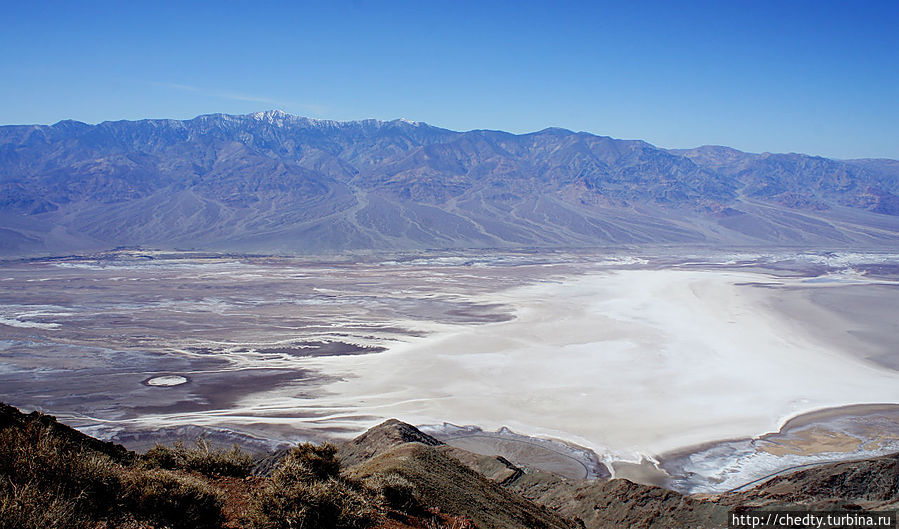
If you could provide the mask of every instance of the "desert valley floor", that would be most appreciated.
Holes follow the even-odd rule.
[[[205,435],[262,449],[299,441],[350,437],[391,416],[415,424],[452,444],[578,478],[614,475],[691,492],[729,491],[790,467],[899,451],[899,254],[856,252],[693,252],[668,248],[655,251],[440,253],[289,258],[122,251],[96,256],[0,262],[0,402],[48,412],[90,434],[142,449],[159,440]]]

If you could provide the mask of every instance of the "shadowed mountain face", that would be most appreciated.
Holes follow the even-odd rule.
[[[54,253],[136,245],[172,248],[290,253],[355,249],[406,249],[472,247],[567,247],[648,243],[770,245],[892,245],[899,242],[899,162],[891,160],[833,160],[796,154],[748,154],[721,146],[667,151],[641,141],[625,141],[553,128],[523,136],[494,131],[455,132],[405,120],[340,122],[313,120],[273,111],[242,116],[210,115],[187,121],[161,120],[106,122],[94,126],[66,120],[51,126],[0,126],[0,251],[4,255]]]

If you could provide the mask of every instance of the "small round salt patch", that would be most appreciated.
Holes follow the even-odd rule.
[[[166,376],[161,376],[148,379],[145,383],[151,386],[175,386],[183,384],[187,382],[187,378],[182,376],[172,375]]]

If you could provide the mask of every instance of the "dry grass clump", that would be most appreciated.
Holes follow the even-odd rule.
[[[164,470],[145,470],[126,473],[123,480],[124,487],[121,501],[125,510],[139,519],[149,521],[155,525],[175,529],[212,529],[220,527],[224,520],[223,512],[224,498],[222,493],[205,482],[190,476],[180,475]]]
[[[251,474],[254,462],[251,455],[242,451],[238,445],[234,445],[230,450],[212,448],[205,439],[201,438],[196,440],[194,448],[187,448],[180,440],[172,448],[158,444],[140,457],[139,465],[144,468],[155,468],[171,470],[181,470],[197,472],[207,476],[245,477]]]
[[[86,520],[80,519],[76,502],[70,498],[64,498],[30,483],[14,483],[10,482],[5,484],[0,491],[0,529],[76,529],[88,526]]]
[[[459,516],[446,516],[442,518],[435,516],[426,521],[425,529],[477,529],[477,527],[472,521],[465,517]]]
[[[0,527],[78,527],[85,523],[85,513],[108,514],[115,506],[115,496],[121,485],[118,470],[119,466],[104,455],[81,451],[54,435],[50,429],[38,423],[31,423],[20,429],[10,428],[0,431],[0,476],[5,476],[0,485]]]
[[[101,526],[119,527],[140,525],[141,521],[152,522],[156,527],[212,529],[221,526],[223,499],[217,490],[206,482],[164,470],[145,470],[123,466],[107,456],[81,447],[55,434],[52,429],[35,420],[20,427],[11,427],[0,430],[0,529],[76,529]]]
[[[340,466],[336,456],[336,447],[330,444],[316,445],[305,443],[291,450],[275,470],[265,486],[253,499],[248,517],[252,527],[258,529],[361,529],[373,526],[380,517],[377,499],[357,483],[340,477]]]
[[[384,505],[397,511],[410,513],[419,509],[419,504],[414,485],[398,473],[393,472],[385,474],[378,474],[368,477],[363,480],[363,485],[375,494],[379,502]]]

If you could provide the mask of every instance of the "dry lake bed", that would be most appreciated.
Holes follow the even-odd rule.
[[[727,491],[797,466],[899,451],[899,254],[860,252],[689,252],[662,249],[654,251],[445,253],[288,258],[123,251],[96,256],[0,262],[0,400],[28,410],[43,410],[93,435],[142,449],[159,440],[205,435],[261,449],[298,441],[348,438],[389,417],[399,418],[464,449],[505,455],[513,461],[575,477],[618,476],[692,492]]]

